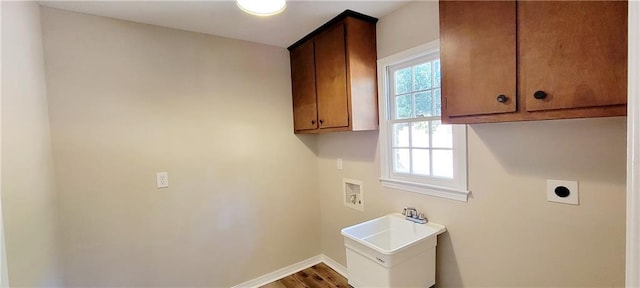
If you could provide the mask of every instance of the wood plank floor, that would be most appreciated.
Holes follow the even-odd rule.
[[[311,267],[276,281],[263,286],[260,288],[340,288],[345,288],[350,287],[347,283],[347,279],[323,263],[320,263]]]

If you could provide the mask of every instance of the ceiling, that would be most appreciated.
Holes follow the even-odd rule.
[[[243,12],[236,6],[235,1],[228,0],[222,1],[216,1],[39,1],[40,5],[44,6],[131,21],[237,39],[282,47],[287,47],[345,10],[350,9],[373,17],[380,18],[412,0],[362,1],[288,1],[286,10],[278,15],[267,17],[262,17],[250,15]]]

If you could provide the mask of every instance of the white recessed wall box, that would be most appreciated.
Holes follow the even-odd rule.
[[[343,200],[344,206],[358,210],[364,211],[364,205],[363,188],[362,181],[344,178],[343,179]]]

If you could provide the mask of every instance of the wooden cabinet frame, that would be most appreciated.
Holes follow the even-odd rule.
[[[292,86],[295,133],[318,133],[344,131],[378,130],[376,51],[376,35],[375,24],[378,19],[349,10],[347,10],[289,47],[291,59]]]

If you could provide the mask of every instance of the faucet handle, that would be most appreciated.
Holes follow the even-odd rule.
[[[403,215],[407,217],[414,218],[418,218],[419,213],[418,212],[416,208],[412,207],[405,207],[403,210],[402,215]]]

